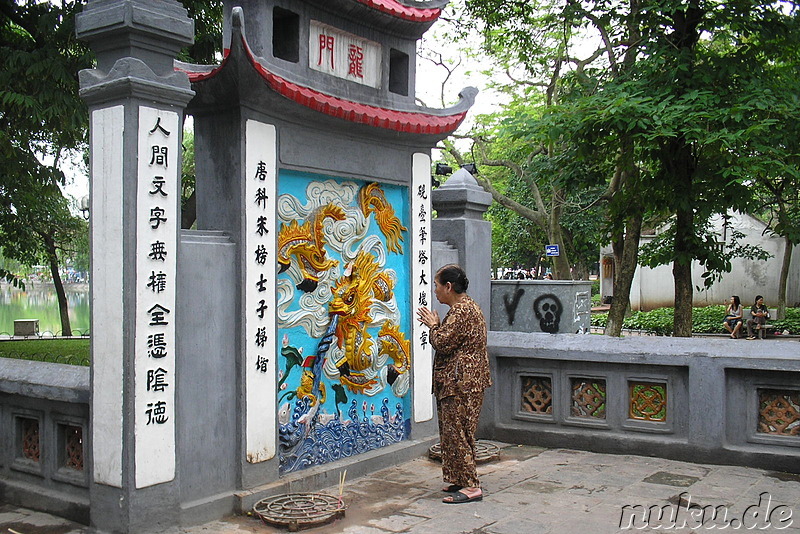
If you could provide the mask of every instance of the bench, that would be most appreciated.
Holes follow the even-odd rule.
[[[754,329],[757,337],[763,339],[770,333],[774,331],[776,327],[769,323],[761,325],[754,325]],[[769,316],[768,320],[774,318],[777,314],[777,309],[768,309]],[[752,314],[749,308],[748,311],[749,318],[752,318]],[[746,329],[746,321],[744,327]]]

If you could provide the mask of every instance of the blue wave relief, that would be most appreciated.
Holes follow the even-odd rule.
[[[298,399],[295,404],[290,421],[279,427],[280,475],[335,461],[399,442],[409,438],[411,427],[410,419],[405,418],[401,403],[396,404],[394,414],[390,414],[388,399],[383,399],[380,409],[380,415],[368,413],[365,406],[359,414],[357,401],[353,399],[347,413],[349,419],[343,421],[339,414],[324,425],[318,421],[316,407],[312,407],[309,398]]]

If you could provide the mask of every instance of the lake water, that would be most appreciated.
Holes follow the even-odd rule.
[[[0,335],[13,334],[14,320],[23,319],[39,319],[39,333],[47,333],[55,335],[61,335],[61,323],[56,294],[52,284],[36,283],[27,283],[24,291],[4,283],[0,287]],[[88,284],[66,284],[65,286],[73,335],[83,335],[90,330],[89,291]]]

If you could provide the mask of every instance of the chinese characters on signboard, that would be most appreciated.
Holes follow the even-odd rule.
[[[366,40],[352,34],[341,31],[330,26],[316,21],[311,21],[309,36],[309,65],[311,69],[368,86],[379,88],[381,80],[381,47],[378,43]]]
[[[274,307],[276,302],[275,280],[276,264],[276,216],[277,158],[276,131],[274,126],[248,119],[246,126],[246,160],[244,182],[245,227],[243,232],[244,250],[243,254],[244,294],[244,345],[245,349],[247,412],[246,420],[247,458],[251,464],[267,460],[275,456],[276,426],[275,390],[276,372],[276,316]]]
[[[411,196],[412,244],[412,306],[414,310],[423,306],[431,309],[435,302],[431,261],[431,181],[430,158],[427,154],[417,153],[413,155]],[[415,389],[414,402],[414,417],[416,422],[428,421],[433,415],[433,406],[431,394],[431,383],[432,348],[429,342],[429,330],[415,321],[413,330],[414,378]]]
[[[178,205],[178,183],[179,169],[178,146],[180,131],[177,113],[142,106],[139,111],[137,197],[137,239],[135,369],[136,488],[173,480],[175,468],[175,312],[175,299]]]

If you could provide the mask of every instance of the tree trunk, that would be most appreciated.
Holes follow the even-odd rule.
[[[790,239],[784,237],[784,255],[781,268],[779,283],[777,310],[777,320],[784,320],[786,313],[786,301],[787,281],[790,270],[791,260],[793,249],[793,244]]]
[[[692,337],[692,306],[693,302],[692,263],[694,256],[694,238],[695,232],[694,207],[697,201],[694,197],[693,185],[696,166],[691,144],[685,137],[679,136],[667,142],[666,149],[661,155],[666,177],[673,185],[673,202],[676,207],[675,236],[673,259],[673,273],[675,292],[673,335],[679,337]],[[699,40],[700,34],[698,29],[704,14],[697,0],[689,0],[686,6],[679,9],[672,13],[674,31],[667,37],[680,53],[676,73],[675,87],[678,93],[687,94],[691,88],[691,77],[695,64],[694,49]]]
[[[614,254],[614,264],[613,299],[604,334],[608,336],[617,337],[621,335],[622,325],[630,303],[630,292],[637,265],[639,244],[643,217],[643,209],[639,206],[632,206],[631,211],[625,225],[625,233],[612,243]]]
[[[559,247],[559,255],[552,258],[553,260],[553,275],[555,280],[569,280],[573,278],[571,270],[571,267],[565,247],[560,221],[562,210],[561,206],[556,204],[558,200],[554,200],[554,205],[549,214],[547,233],[550,244],[557,244]]]
[[[70,321],[68,311],[68,304],[63,284],[60,276],[59,265],[55,243],[52,236],[43,236],[47,258],[56,292],[61,322],[62,336],[72,336]]]
[[[624,136],[621,139],[620,152],[615,171],[615,185],[611,193],[611,203],[617,205],[616,209],[610,209],[610,213],[614,213],[618,219],[612,222],[612,227],[617,229],[616,235],[612,234],[612,246],[614,255],[613,298],[604,335],[615,337],[620,336],[624,319],[630,305],[630,292],[638,261],[638,255],[644,210],[644,206],[637,198],[637,192],[640,186],[640,174],[634,158],[634,143],[630,137]]]
[[[187,200],[181,212],[181,229],[190,229],[196,221],[196,191],[195,189]]]
[[[676,231],[675,236],[673,270],[673,275],[675,290],[675,303],[674,312],[673,335],[677,337],[692,337],[692,314],[693,296],[692,273],[692,262],[690,250],[694,224],[694,214],[692,208],[678,210],[675,225]],[[691,183],[691,176],[687,182]]]

